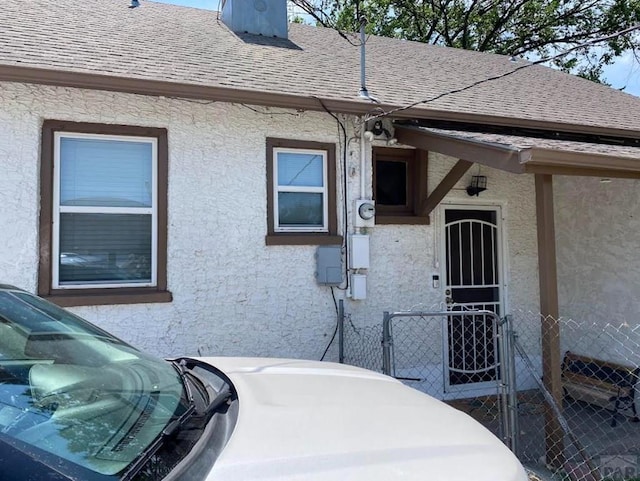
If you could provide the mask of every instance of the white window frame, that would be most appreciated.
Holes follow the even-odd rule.
[[[273,190],[274,194],[273,203],[274,213],[273,211],[274,232],[279,233],[303,232],[320,233],[327,233],[329,229],[328,207],[329,203],[328,194],[328,154],[326,150],[287,148],[277,147],[273,149]],[[279,216],[279,193],[282,192],[321,193],[323,197],[323,226],[307,226],[305,225],[280,227]],[[323,178],[321,187],[303,186],[280,186],[278,183],[278,158],[280,153],[307,154],[317,156],[321,156],[323,165],[322,164]]]
[[[67,132],[54,132],[54,167],[53,190],[52,263],[52,289],[88,289],[153,287],[157,286],[158,231],[158,138],[146,137],[77,133]],[[150,214],[152,219],[151,226],[152,231],[151,260],[151,282],[104,283],[100,282],[88,283],[60,284],[59,274],[60,258],[60,215],[64,213],[131,214]],[[60,169],[61,165],[60,150],[62,138],[105,140],[149,143],[152,147],[152,207],[104,207],[82,206],[60,206]]]

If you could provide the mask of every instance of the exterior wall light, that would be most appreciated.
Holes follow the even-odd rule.
[[[477,175],[472,177],[471,183],[466,190],[469,196],[478,196],[480,192],[486,191],[487,187],[487,176]]]

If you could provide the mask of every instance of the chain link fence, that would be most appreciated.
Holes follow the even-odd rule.
[[[526,464],[546,469],[555,475],[557,479],[581,481],[640,480],[640,426],[637,415],[637,407],[640,402],[639,380],[640,352],[640,325],[577,322],[570,319],[543,319],[552,335],[543,341],[542,316],[532,313],[514,312],[513,319],[516,354],[514,368],[523,388],[517,392],[518,432],[518,456]],[[543,351],[552,362],[545,365]]]
[[[342,341],[339,346],[340,354],[340,362],[347,364],[356,366],[378,372],[383,372],[382,341],[382,329],[380,324],[363,325],[356,326],[353,321],[350,314],[346,313],[344,316],[340,325],[340,337]]]
[[[640,407],[640,325],[583,323],[565,319],[544,319],[533,313],[515,312],[501,320],[488,311],[475,312],[412,312],[386,313],[383,322],[356,327],[348,314],[343,317],[340,349],[343,362],[388,374],[467,413],[484,425],[511,447],[525,465],[533,468],[547,479],[563,481],[640,481],[640,423],[637,418]]]

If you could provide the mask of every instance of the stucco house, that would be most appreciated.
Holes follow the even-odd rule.
[[[84,1],[3,0],[0,15],[0,280],[33,291],[82,315],[136,345],[162,355],[189,353],[320,358],[336,324],[336,301],[342,299],[354,322],[380,322],[383,311],[452,302],[488,307],[502,314],[523,311],[598,320],[637,320],[640,225],[640,98],[517,59],[372,36],[366,41],[366,95],[361,95],[360,50],[331,29],[286,23],[286,1],[265,3],[266,10],[253,9],[254,2],[227,0],[225,14],[145,1],[136,9],[123,0]]]

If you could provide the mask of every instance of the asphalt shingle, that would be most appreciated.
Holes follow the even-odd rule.
[[[603,155],[636,160],[640,161],[640,147],[607,144],[591,142],[585,142],[513,135],[445,129],[429,128],[424,127],[416,129],[448,137],[479,142],[486,144],[496,144],[520,150],[534,149],[561,152],[570,152],[584,154],[591,156],[596,155]]]
[[[300,96],[342,101],[366,102],[358,97],[360,83],[359,48],[348,43],[333,30],[291,23],[289,41],[234,34],[219,20],[216,12],[145,1],[140,8],[129,9],[126,0],[3,0],[0,10],[0,65],[18,66],[214,87],[225,87],[241,91]],[[420,105],[420,115],[427,118],[435,111],[507,119],[518,119],[640,132],[640,98],[541,66],[522,67],[525,61],[511,62],[508,57],[372,36],[367,43],[367,82],[370,93],[386,105],[403,106],[429,99],[437,99]],[[460,93],[445,94],[506,73],[504,78],[484,82]]]

